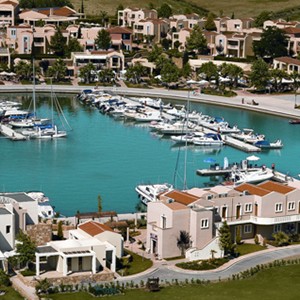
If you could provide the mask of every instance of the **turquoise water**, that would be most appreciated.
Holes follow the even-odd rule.
[[[184,149],[176,147],[170,139],[162,139],[150,132],[147,127],[121,121],[117,121],[108,116],[100,114],[97,110],[84,106],[74,100],[72,96],[58,97],[72,129],[66,139],[50,140],[33,140],[22,142],[13,142],[4,138],[0,139],[1,159],[0,190],[8,192],[19,191],[41,190],[49,197],[56,210],[65,215],[73,215],[77,212],[97,211],[97,196],[101,194],[104,210],[114,210],[120,213],[135,211],[138,201],[134,188],[138,183],[173,182],[175,167],[178,160],[176,184],[180,189],[183,185]],[[252,128],[257,132],[265,134],[270,141],[281,138],[285,146],[282,150],[274,150],[257,154],[261,158],[260,162],[269,166],[274,162],[278,170],[296,176],[300,173],[299,147],[300,135],[300,127],[289,125],[287,119],[233,109],[217,107],[199,104],[191,104],[191,108],[213,116],[222,116],[233,125],[238,124],[240,128]],[[196,176],[196,169],[208,167],[208,164],[202,161],[206,158],[211,157],[221,164],[225,156],[232,162],[238,162],[250,155],[241,151],[226,146],[222,148],[188,147],[187,152],[187,183],[189,187],[212,184],[213,179]],[[43,117],[49,114],[49,97],[45,95],[37,95],[38,103],[38,115]],[[31,96],[1,95],[1,99],[17,99],[24,102],[23,108],[28,107]]]

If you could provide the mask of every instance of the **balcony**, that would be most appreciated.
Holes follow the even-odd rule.
[[[269,218],[267,217],[247,216],[242,216],[238,219],[232,218],[228,218],[222,219],[227,221],[228,225],[238,225],[242,224],[251,223],[257,225],[272,225],[286,223],[299,222],[300,220],[300,215],[298,214],[296,215],[286,216]]]

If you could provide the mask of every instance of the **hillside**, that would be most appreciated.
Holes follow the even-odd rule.
[[[110,1],[112,0],[83,0],[85,11],[88,15],[96,15],[100,13],[100,11],[107,11],[110,15],[114,14],[118,5],[121,4],[125,7],[129,6],[132,7],[137,7],[146,8],[151,2],[155,7],[159,7],[164,3],[168,3],[173,9],[174,13],[184,13],[187,8],[194,11],[198,11],[198,13],[206,14],[207,11],[211,11],[217,15],[219,15],[222,10],[224,15],[232,16],[233,12],[236,18],[248,17],[252,16],[254,17],[262,11],[266,10],[276,12],[287,9],[297,10],[296,14],[289,11],[288,15],[290,19],[300,18],[299,7],[299,0],[233,0],[229,1],[219,0],[212,1],[202,0],[168,0],[164,1],[160,0],[146,0],[141,3],[136,0]],[[71,0],[72,3],[77,11],[81,6],[81,0]]]

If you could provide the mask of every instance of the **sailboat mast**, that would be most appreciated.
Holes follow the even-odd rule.
[[[184,171],[183,188],[185,190],[187,190],[187,139],[186,137],[185,144],[185,149],[184,166]],[[189,105],[190,89],[188,92],[188,98],[187,102],[186,115],[185,120],[186,118],[185,124],[186,122],[186,136],[188,133],[188,127]]]
[[[51,81],[51,110],[52,114],[51,114],[52,128],[54,125],[54,112],[53,97],[53,89],[52,82],[52,78],[50,79]]]
[[[34,119],[36,119],[36,97],[35,93],[36,95],[35,88],[35,61],[33,56],[33,59],[33,85],[33,107]]]

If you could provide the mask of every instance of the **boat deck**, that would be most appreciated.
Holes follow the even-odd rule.
[[[25,140],[27,139],[26,136],[25,136],[18,132],[14,130],[8,126],[1,124],[0,125],[0,130],[1,134],[2,134],[8,138],[12,140],[18,141],[19,140]]]

